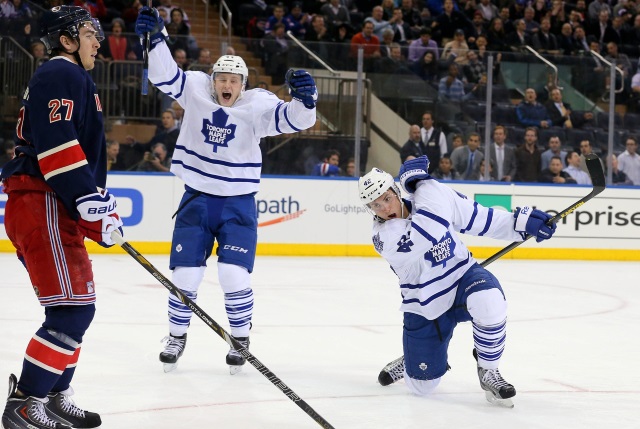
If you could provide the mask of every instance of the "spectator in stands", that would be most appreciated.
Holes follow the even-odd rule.
[[[481,164],[480,162],[478,177],[478,181],[497,181],[496,175],[495,174],[493,164],[494,166],[494,162],[489,163],[489,166],[488,179],[485,179],[486,169],[486,159],[482,159]]]
[[[25,24],[31,21],[36,16],[30,7],[25,1],[21,0],[12,0],[14,8],[15,18],[22,21]]]
[[[107,15],[107,10],[103,0],[74,0],[74,5],[79,6],[89,11],[92,17],[99,19],[104,19]]]
[[[587,10],[588,14],[586,18],[592,21],[597,21],[600,15],[601,11],[606,11],[609,15],[611,12],[611,8],[605,0],[593,0],[589,5]]]
[[[168,154],[168,157],[172,157],[173,152],[175,148],[176,142],[179,134],[179,130],[175,123],[175,112],[171,109],[167,109],[162,113],[161,124],[158,128],[154,137],[147,143],[140,143],[136,141],[134,137],[130,135],[125,138],[125,143],[130,144],[134,151],[141,154],[145,152],[149,152],[156,143],[163,143]]]
[[[212,63],[210,50],[206,48],[200,48],[198,51],[198,55],[196,61],[190,64],[189,70],[197,70],[205,72],[205,73],[210,74],[212,70],[213,61]]]
[[[477,89],[479,84],[474,85],[472,91],[465,94],[464,85],[458,77],[459,71],[458,64],[453,63],[448,66],[448,75],[439,80],[438,93],[439,100],[457,103],[473,98],[473,91]]]
[[[530,35],[526,32],[526,24],[524,19],[520,19],[515,22],[515,31],[507,34],[506,39],[506,43],[513,52],[521,52],[524,46],[531,45],[531,39]]]
[[[582,171],[588,173],[588,169],[586,165],[586,155],[594,154],[593,149],[591,143],[588,139],[584,139],[579,143],[580,157],[579,155],[580,161],[579,166]],[[602,159],[599,158],[603,172],[605,169],[605,165]]]
[[[517,105],[516,110],[518,120],[523,126],[530,127],[534,126],[536,127],[547,128],[551,126],[551,121],[546,108],[537,101],[537,96],[536,91],[532,88],[527,88],[525,91],[525,96],[522,102]]]
[[[344,23],[339,25],[332,36],[331,41],[333,42],[329,48],[332,52],[333,64],[335,63],[338,69],[343,69],[347,67],[350,61],[350,57],[352,34],[352,30],[350,24]]]
[[[17,16],[15,8],[13,4],[12,0],[0,0],[0,17],[1,21],[4,25],[2,26],[6,29],[10,29],[12,27],[8,26],[11,20],[16,19]],[[8,30],[5,34],[9,34]]]
[[[187,38],[178,34],[178,26],[175,22],[171,22],[164,27],[167,31],[168,35],[166,42],[169,48],[173,54],[175,60],[176,53],[180,50],[184,52],[184,62],[180,65],[182,69],[186,71],[188,67],[187,61],[189,46]]]
[[[479,83],[482,79],[484,74],[485,78],[487,71],[485,64],[479,60],[477,53],[473,50],[469,50],[466,54],[467,58],[467,64],[463,66],[463,71],[466,82],[471,83]]]
[[[591,185],[592,183],[590,177],[587,173],[580,169],[580,157],[577,152],[573,151],[569,151],[567,155],[565,160],[567,167],[563,171],[567,172],[578,184],[585,185]]]
[[[450,153],[457,148],[462,146],[464,145],[463,140],[463,136],[460,134],[453,134],[451,140],[451,149]]]
[[[425,52],[422,58],[418,60],[411,64],[411,70],[422,79],[427,82],[432,83],[436,82],[438,75],[438,67],[435,55],[431,50]]]
[[[160,4],[157,8],[160,14],[164,18],[165,24],[169,24],[171,21],[171,11],[175,8],[180,6],[176,5],[173,5],[170,0],[160,0]],[[183,17],[185,22],[189,23],[189,19],[183,11]]]
[[[541,169],[548,169],[551,158],[555,156],[561,159],[562,168],[566,168],[565,160],[567,152],[561,149],[561,139],[557,136],[553,136],[549,138],[548,145],[548,149],[541,154]]]
[[[480,13],[480,16],[485,20],[483,21],[489,22],[493,19],[499,16],[499,11],[496,5],[495,5],[489,0],[481,0],[476,6],[476,11]]]
[[[448,153],[448,148],[445,133],[439,128],[435,128],[433,114],[429,111],[425,111],[423,114],[421,119],[422,125],[420,132],[421,139],[425,145],[425,150],[423,154],[427,156],[435,168],[439,159]]]
[[[407,37],[412,40],[413,40],[419,37],[419,34],[422,28],[423,23],[420,14],[420,10],[414,5],[412,0],[402,0],[401,5],[401,10],[403,14],[403,21],[407,23],[410,27],[411,34]]]
[[[285,24],[278,23],[273,26],[272,31],[265,35],[261,42],[263,49],[263,63],[265,68],[265,72],[271,77],[273,85],[280,85],[284,83],[284,78],[288,68],[289,42],[285,35]]]
[[[558,55],[562,52],[555,35],[551,33],[551,22],[550,18],[543,18],[540,24],[539,31],[533,35],[532,40],[533,48],[541,54]]]
[[[561,34],[557,36],[558,47],[562,55],[567,56],[574,54],[578,50],[573,37],[573,29],[569,23],[563,23],[561,29]]]
[[[390,47],[390,56],[384,56],[376,61],[376,71],[380,73],[392,75],[388,78],[395,79],[397,75],[403,75],[412,74],[402,55],[402,47],[397,43],[393,42]]]
[[[40,65],[49,59],[49,56],[47,55],[46,48],[43,42],[39,41],[34,41],[30,46],[30,52],[33,57],[36,64],[36,67]]]
[[[553,155],[549,160],[548,167],[543,169],[540,174],[538,181],[542,183],[571,184],[577,184],[576,180],[569,174],[563,170],[563,162],[560,157]]]
[[[478,58],[485,66],[485,68],[488,67],[488,59],[489,55],[493,55],[493,68],[494,84],[498,81],[500,70],[502,55],[502,53],[498,52],[490,52],[488,49],[488,40],[486,36],[482,35],[477,38],[475,43],[477,51],[476,51]]]
[[[426,147],[421,137],[421,130],[419,126],[414,124],[409,127],[409,138],[402,147],[400,151],[401,164],[408,160],[416,158],[426,154]],[[430,159],[431,164],[435,163]]]
[[[276,30],[275,27],[278,24],[284,25],[285,32],[290,28],[287,28],[287,23],[284,18],[285,14],[284,6],[280,3],[273,7],[272,15],[268,19],[265,25],[264,33],[265,31],[265,36]]]
[[[628,106],[631,111],[636,112],[640,112],[640,66],[637,71],[633,76],[631,80],[630,87],[630,94],[628,102]]]
[[[341,172],[339,167],[340,155],[339,151],[334,149],[330,149],[325,155],[322,162],[318,163],[314,168],[311,174],[313,176],[319,176],[328,177],[339,176]]]
[[[0,138],[0,142],[2,142],[2,151],[0,154],[0,169],[15,156],[15,144],[12,140],[4,141]]]
[[[459,172],[463,180],[478,180],[480,164],[484,157],[483,153],[478,149],[480,145],[480,134],[473,132],[467,136],[467,145],[455,149],[451,155],[451,159],[454,169]]]
[[[324,17],[329,30],[332,32],[336,30],[341,24],[347,24],[351,25],[351,20],[349,10],[345,6],[341,4],[340,0],[329,0],[329,2],[325,4],[321,7],[320,12]]]
[[[409,41],[413,38],[412,36],[411,29],[409,24],[403,20],[403,14],[401,8],[394,8],[393,15],[390,21],[394,36],[393,37],[393,41],[399,44],[404,47],[404,46],[408,45]]]
[[[541,153],[537,146],[538,134],[536,127],[527,127],[525,131],[524,144],[520,145],[515,151],[516,159],[516,172],[515,181],[520,182],[537,182],[541,168]]]
[[[514,148],[506,144],[507,131],[505,127],[501,125],[497,125],[493,131],[493,143],[490,147],[490,153],[492,165],[495,165],[494,174],[496,180],[501,181],[512,182],[516,174],[516,160]]]
[[[624,172],[634,185],[639,186],[640,184],[640,156],[637,152],[638,144],[635,137],[629,136],[625,141],[626,150],[618,156],[619,169]]]
[[[374,6],[372,10],[371,15],[365,19],[365,22],[371,22],[373,25],[373,33],[380,39],[382,39],[382,34],[387,28],[391,28],[393,22],[389,21],[383,19],[383,10],[382,6]]]
[[[501,18],[502,22],[502,27],[505,33],[507,34],[515,31],[515,20],[523,17],[523,13],[514,13],[512,16],[511,8],[505,6],[500,9],[500,13],[499,17]]]
[[[137,60],[137,56],[132,47],[132,44],[127,37],[123,34],[125,29],[125,22],[120,18],[114,18],[112,21],[112,28],[111,33],[106,38],[106,43],[102,42],[97,57],[105,61],[114,61]]]
[[[394,0],[382,0],[381,5],[383,13],[382,15],[382,19],[389,21],[393,15],[393,11],[395,7]]]
[[[587,34],[594,36],[601,46],[604,46],[608,41],[612,40],[615,36],[611,27],[609,19],[610,17],[610,11],[606,10],[601,10],[598,15],[597,20],[592,21],[592,23],[587,29]]]
[[[610,157],[611,161],[612,175],[612,184],[617,185],[633,185],[633,183],[623,171],[619,169],[619,165],[617,156],[613,153]]]
[[[540,26],[539,22],[535,18],[535,10],[532,6],[527,6],[524,11],[523,19],[525,23],[525,30],[531,41],[534,34],[536,34],[539,30]]]
[[[584,112],[580,113],[572,111],[571,106],[567,103],[563,103],[562,93],[559,88],[553,88],[550,93],[550,99],[545,104],[550,121],[552,126],[555,126],[567,128],[580,128],[587,122],[592,121],[594,117],[592,112]]]
[[[454,62],[460,65],[464,65],[468,63],[468,60],[466,55],[469,51],[469,47],[465,40],[465,32],[461,29],[457,29],[454,33],[454,39],[444,45],[444,48],[442,54],[442,58],[450,62]]]
[[[145,153],[143,159],[139,164],[136,171],[155,172],[169,172],[171,165],[171,158],[168,154],[166,146],[162,143],[156,143],[151,147],[151,151]]]
[[[586,53],[590,52],[591,48],[590,42],[587,39],[585,31],[582,26],[576,26],[573,30],[574,43],[577,53],[581,52]],[[599,54],[599,48],[597,52]],[[597,41],[596,39],[596,44],[598,44]]]
[[[440,159],[438,164],[438,168],[434,170],[431,174],[435,179],[448,181],[451,180],[461,180],[460,174],[453,168],[452,162],[449,156],[445,156]]]
[[[183,36],[189,36],[191,32],[190,27],[185,20],[184,15],[185,17],[184,11],[178,7],[174,7],[170,13],[170,22],[177,24],[177,31],[178,35]]]
[[[119,150],[120,146],[119,142],[114,140],[108,140],[106,144],[107,164],[107,171],[113,171],[121,169],[117,167]]]
[[[478,37],[487,35],[487,26],[485,21],[480,11],[476,10],[474,14],[472,19],[470,32],[467,41],[471,49],[476,47],[475,43]]]
[[[303,4],[299,1],[294,1],[291,6],[290,13],[284,17],[287,29],[290,30],[295,37],[301,39],[306,40],[306,33],[308,24],[311,22],[311,15],[303,11],[302,8]]]
[[[490,22],[487,34],[487,43],[488,41],[487,49],[490,51],[497,51],[499,52],[510,51],[510,47],[507,43],[506,37],[506,33],[503,24],[503,20],[499,17],[494,19]]]
[[[408,61],[415,62],[422,58],[423,58],[425,52],[429,51],[433,52],[436,62],[439,58],[439,51],[437,43],[431,39],[431,29],[426,27],[422,27],[419,34],[419,38],[410,42],[408,50]]]
[[[175,100],[171,103],[171,109],[173,110],[174,114],[175,121],[175,125],[178,130],[181,128],[182,122],[184,115],[184,110],[180,104]]]
[[[332,37],[331,33],[327,27],[325,21],[325,16],[317,14],[311,18],[310,23],[307,27],[306,32],[305,41],[313,43],[310,45],[311,49],[317,52],[319,51],[318,46],[314,43],[321,42],[328,42],[332,41]]]
[[[178,48],[174,50],[173,55],[175,61],[180,68],[185,71],[188,69],[189,65],[186,49]]]
[[[343,174],[347,177],[356,177],[356,172],[355,161],[353,157],[350,157],[347,162],[345,166],[345,174]]]
[[[372,59],[379,58],[381,54],[380,51],[380,40],[373,33],[374,24],[367,21],[362,24],[362,31],[354,35],[351,40],[351,45],[350,54],[352,58],[356,59],[358,54],[359,47],[362,46],[363,50],[363,58],[368,59]]]
[[[433,37],[437,40],[440,40],[441,46],[443,46],[454,38],[454,34],[457,29],[461,29],[466,32],[470,30],[470,22],[462,12],[455,10],[453,0],[444,0],[443,9],[443,13],[437,16],[432,24],[432,30],[437,32],[437,37]]]
[[[631,74],[630,74],[633,68],[629,57],[625,54],[619,52],[618,45],[614,42],[610,42],[606,44],[607,52],[605,59],[616,63],[616,67],[622,70],[623,74],[622,79],[619,73],[616,73],[616,81],[615,85],[616,89],[623,87],[624,91],[619,94],[617,98],[621,101],[627,101],[624,97],[628,97],[630,84]],[[609,88],[610,75],[605,75],[605,89]]]
[[[381,57],[387,57],[391,56],[391,45],[394,44],[393,40],[394,34],[392,28],[388,28],[383,31],[381,40],[380,41],[380,49]]]
[[[552,3],[551,10],[548,15],[551,20],[552,32],[554,33],[558,33],[561,31],[557,31],[567,22],[567,15],[568,11],[565,9],[565,5],[563,0],[553,0]],[[572,28],[570,24],[569,26],[572,33]]]
[[[625,42],[625,44],[637,47],[640,46],[640,14],[637,14],[633,20],[633,24],[631,27],[623,29],[623,37],[622,37]]]

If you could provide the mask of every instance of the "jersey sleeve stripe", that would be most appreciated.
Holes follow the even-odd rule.
[[[477,202],[474,202],[474,208],[473,213],[467,226],[459,231],[462,233],[464,233],[472,228],[474,222],[476,218],[478,211],[478,206]]]
[[[38,155],[39,166],[44,177],[47,179],[56,175],[79,167],[88,164],[84,153],[78,141],[74,140],[46,151]]]
[[[279,127],[279,122],[280,120],[279,113],[281,106],[285,103],[280,103],[276,106],[275,117],[275,124],[276,130],[278,133],[282,133],[281,129]]]
[[[185,75],[182,71],[182,80],[180,88],[180,92],[177,94],[176,94],[174,98],[178,99],[177,98],[181,97],[182,94],[184,90],[186,83],[186,73]]]
[[[443,218],[436,215],[427,211],[422,209],[418,209],[416,213],[426,217],[435,221],[439,223],[448,229],[450,225],[450,223]]]
[[[412,222],[411,225],[412,229],[416,230],[418,232],[428,240],[434,245],[436,245],[438,241],[435,238],[429,234],[427,232],[414,222]]]
[[[491,224],[493,216],[493,210],[494,209],[490,208],[488,210],[487,219],[484,228],[478,235],[479,236],[483,236],[488,230]]]
[[[283,111],[285,119],[290,127],[297,132],[300,132],[301,130],[293,125],[289,119],[288,116],[287,112],[288,108],[288,104]]]
[[[180,70],[176,65],[176,73],[174,77],[170,80],[168,81],[155,84],[156,87],[171,85],[179,78],[181,73],[183,73],[182,70]]]

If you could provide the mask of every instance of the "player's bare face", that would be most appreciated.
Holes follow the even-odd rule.
[[[231,107],[236,102],[240,95],[242,90],[242,85],[243,79],[242,75],[227,73],[217,73],[214,79],[214,91],[216,95],[217,101],[219,104],[225,107]]]
[[[83,65],[86,70],[92,70],[95,65],[95,58],[97,55],[100,45],[98,33],[94,27],[90,25],[81,26],[79,30],[79,34],[80,46],[78,52]]]
[[[369,204],[369,208],[379,217],[385,220],[400,218],[406,218],[408,214],[407,210],[402,211],[402,203],[399,197],[391,190],[387,190],[385,193]]]

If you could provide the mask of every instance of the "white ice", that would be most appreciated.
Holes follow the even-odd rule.
[[[497,261],[489,267],[501,281],[509,302],[508,342],[501,366],[502,375],[517,388],[514,410],[488,405],[476,377],[470,323],[457,326],[449,351],[450,370],[431,397],[413,397],[402,382],[383,388],[377,382],[377,375],[384,365],[402,354],[400,299],[395,276],[381,258],[358,258],[258,257],[252,279],[255,295],[255,310],[250,351],[335,428],[353,429],[452,428],[458,429],[587,428],[640,428],[640,265],[636,262],[552,261]],[[85,338],[73,385],[77,404],[100,413],[107,429],[231,428],[236,429],[300,429],[321,427],[248,363],[239,375],[230,376],[224,360],[229,346],[198,318],[193,317],[187,347],[176,371],[165,374],[158,359],[162,339],[168,332],[166,317],[167,290],[127,254],[92,256],[98,295],[96,317]],[[11,372],[19,374],[26,344],[43,321],[43,311],[35,298],[25,270],[12,254],[0,254],[2,309],[0,313],[0,377],[6,379]],[[213,262],[200,291],[198,304],[223,327],[228,327]],[[167,255],[147,255],[150,262],[170,278]]]

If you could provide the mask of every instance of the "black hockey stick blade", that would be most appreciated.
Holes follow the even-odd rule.
[[[602,164],[598,156],[594,154],[585,155],[586,165],[591,178],[593,187],[591,192],[581,199],[557,214],[548,221],[548,225],[556,223],[605,190],[606,182]],[[514,242],[504,248],[495,254],[485,260],[480,264],[484,267],[503,256],[533,236],[529,235],[522,241]],[[385,365],[379,376],[379,383],[381,378],[387,380],[391,375],[386,376],[382,373],[392,364],[403,358],[401,357]],[[392,382],[398,381],[395,378]],[[381,383],[383,385],[389,385]]]
[[[598,156],[594,154],[585,155],[586,165],[592,181],[592,190],[589,194],[557,214],[548,221],[549,225],[556,223],[570,214],[585,203],[604,191],[606,182],[602,164]],[[481,264],[484,267],[493,262],[531,238],[533,236],[529,235],[522,241],[514,242],[507,246],[490,257],[484,260]]]
[[[255,357],[252,353],[247,350],[203,310],[168,279],[122,237],[116,229],[111,234],[111,239],[119,245],[154,277],[167,289],[172,293],[219,336],[228,344],[234,348],[265,377],[292,401],[319,424],[322,428],[329,429],[336,429],[332,425],[321,416],[278,377]]]

